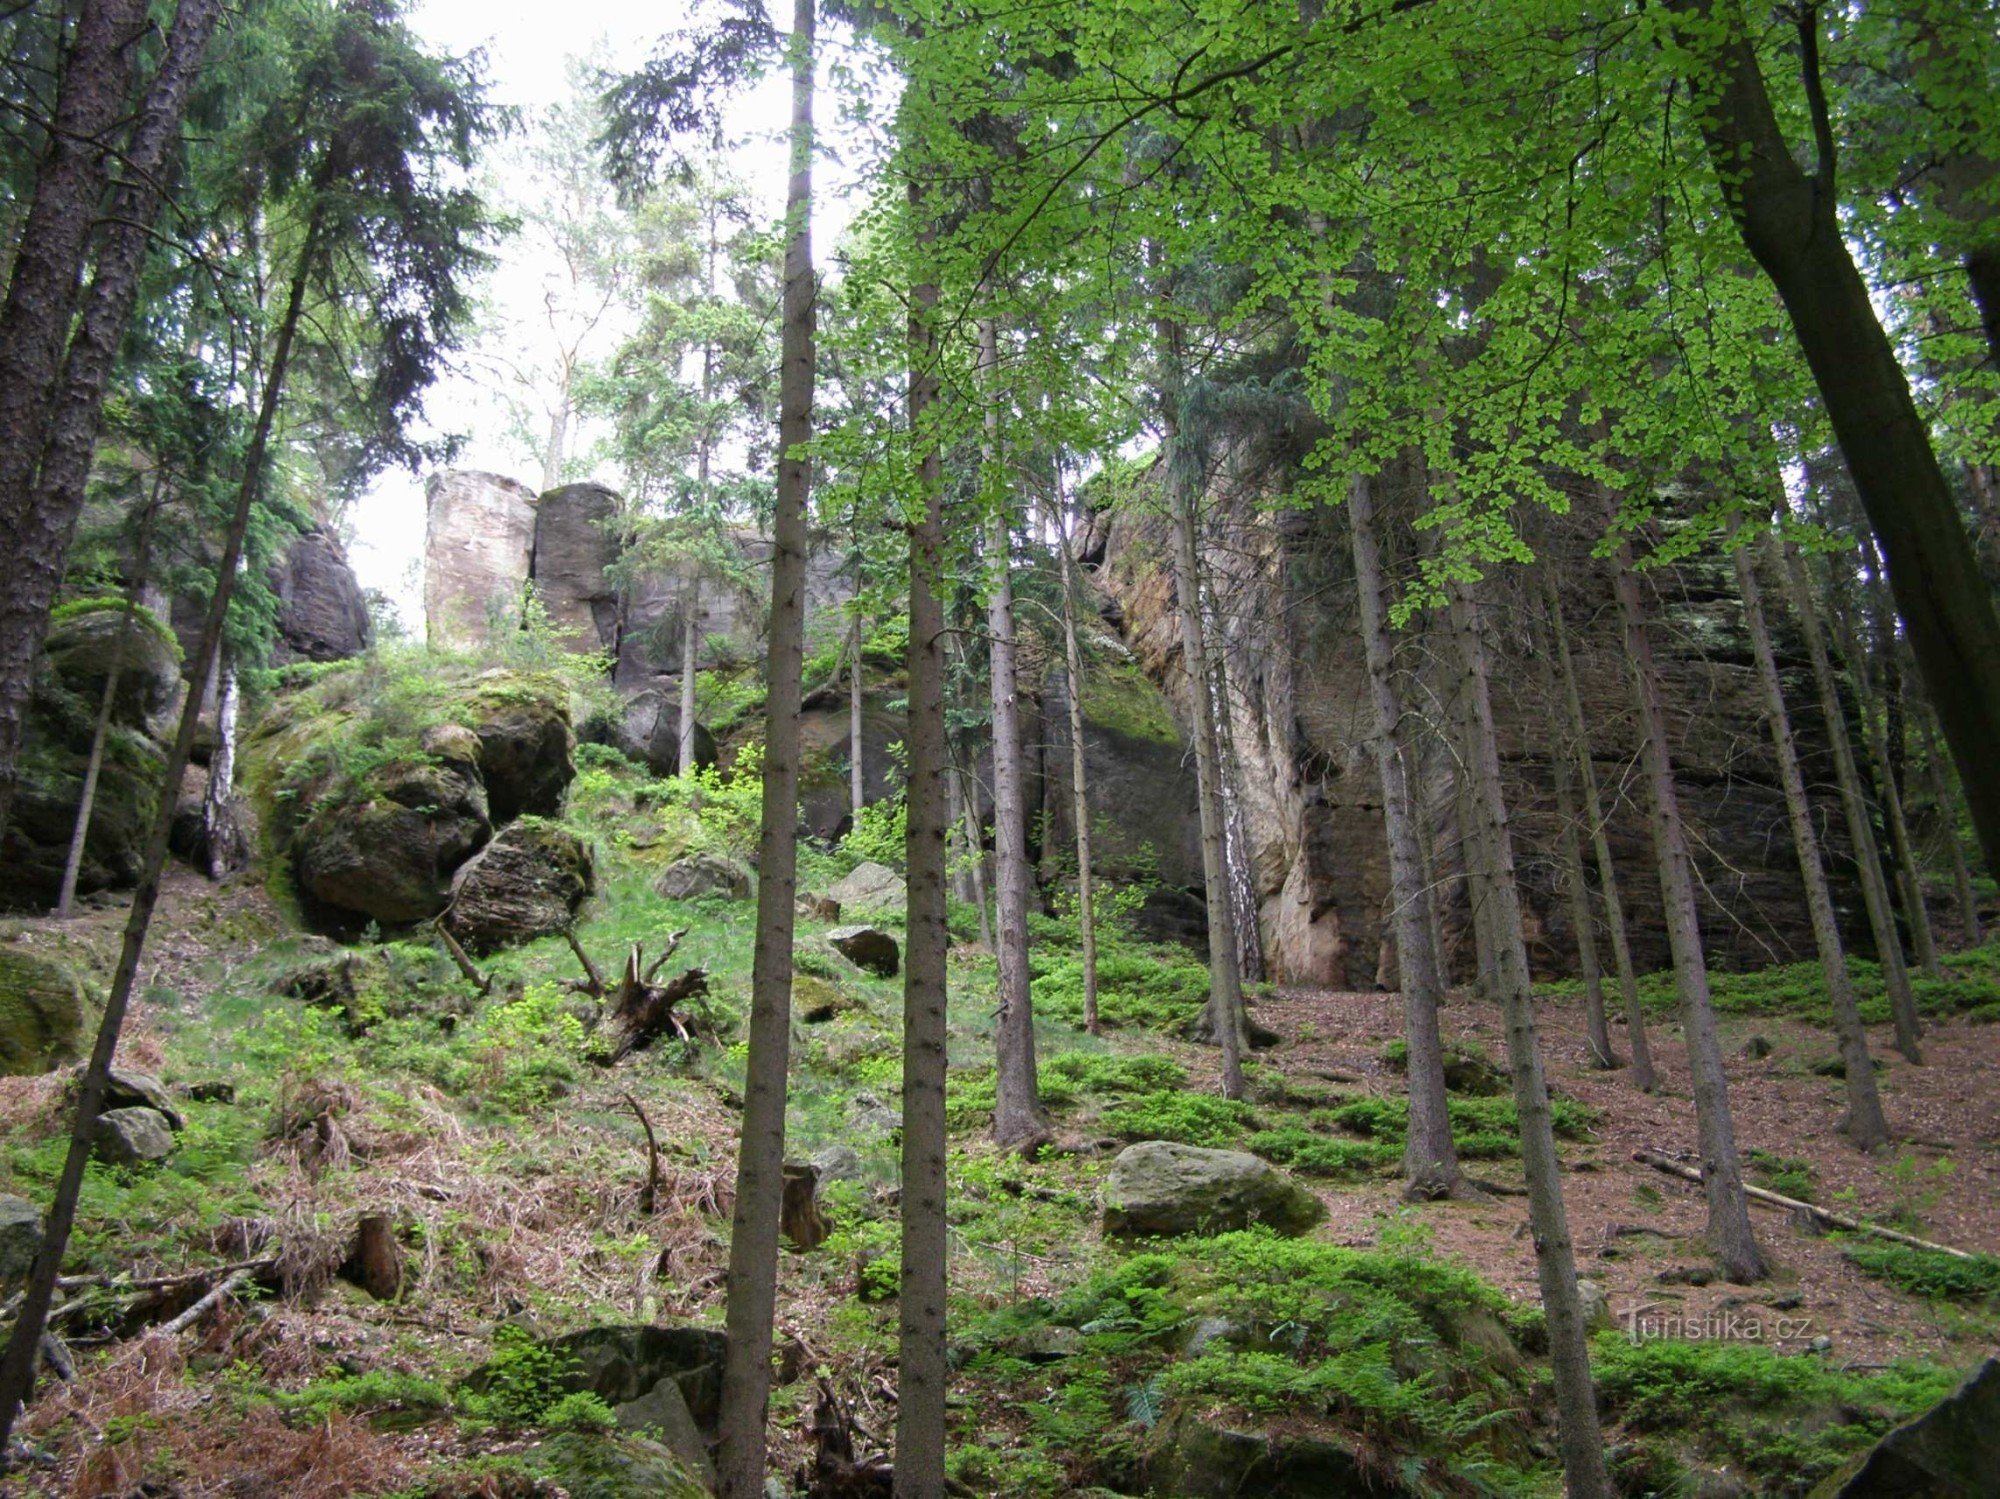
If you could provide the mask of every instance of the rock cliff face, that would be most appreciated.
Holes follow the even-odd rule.
[[[605,572],[619,558],[619,540],[613,527],[619,506],[618,495],[601,485],[580,482],[546,492],[535,506],[531,555],[525,577],[534,579],[538,595],[552,623],[582,650],[617,652],[620,635],[619,592]]]
[[[1385,847],[1344,509],[1322,506],[1261,514],[1256,487],[1241,476],[1220,486],[1212,545],[1212,624],[1223,643],[1228,735],[1240,773],[1231,787],[1233,829],[1270,976],[1281,982],[1363,988],[1395,983],[1393,949],[1384,943],[1388,897]],[[1702,882],[1704,932],[1717,965],[1744,967],[1811,956],[1810,932],[1748,648],[1727,565],[1699,561],[1649,574],[1678,784]],[[1634,768],[1637,750],[1621,634],[1605,565],[1589,556],[1592,539],[1581,522],[1565,522],[1551,541],[1600,784],[1612,809],[1611,839],[1641,970],[1669,965],[1647,821]],[[1518,574],[1495,577],[1496,710],[1535,965],[1542,974],[1573,973],[1576,952],[1560,881],[1552,764],[1564,741],[1561,703],[1551,697],[1523,623],[1531,609]],[[1186,689],[1162,522],[1142,516],[1113,523],[1104,538],[1098,576],[1118,606],[1137,658],[1184,715]],[[1433,748],[1417,775],[1448,946],[1461,979],[1473,969],[1451,765]],[[1439,641],[1416,638],[1402,647],[1407,712],[1432,720],[1449,711],[1451,684]],[[1830,782],[1821,726],[1794,658],[1791,700],[1810,782]],[[1406,532],[1397,541],[1407,575],[1419,541]]]
[[[271,570],[270,583],[279,601],[278,638],[271,651],[274,666],[302,661],[323,662],[351,658],[365,651],[372,638],[372,627],[363,593],[337,538],[323,527],[315,527],[299,537],[282,563]]]
[[[518,614],[531,566],[536,526],[536,495],[524,485],[500,476],[470,471],[445,471],[431,476],[426,489],[425,611],[430,643],[435,647],[462,648],[483,642],[496,612]]]

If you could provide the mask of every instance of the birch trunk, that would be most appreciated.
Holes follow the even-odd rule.
[[[1664,910],[1689,1061],[1709,1218],[1707,1230],[1710,1246],[1727,1277],[1742,1284],[1763,1279],[1769,1271],[1750,1224],[1700,930],[1693,874],[1667,740],[1665,716],[1639,581],[1633,569],[1630,547],[1621,544],[1614,560],[1615,584],[1632,672]]]
[[[1474,920],[1487,927],[1496,967],[1492,982],[1503,1011],[1511,1082],[1517,1111],[1532,1234],[1558,1408],[1558,1438],[1568,1499],[1609,1499],[1611,1492],[1588,1358],[1588,1335],[1577,1281],[1543,1065],[1536,1030],[1519,895],[1492,713],[1485,648],[1476,603],[1460,592],[1449,609],[1462,665],[1461,695],[1466,698],[1468,778],[1472,785],[1475,821],[1468,831],[1467,873],[1474,887]]]
[[[217,668],[216,717],[217,742],[213,752],[203,800],[202,824],[204,872],[210,880],[219,880],[238,867],[241,844],[234,811],[233,784],[239,696],[239,683],[234,661],[226,650]]]
[[[996,1028],[996,1102],[992,1126],[996,1143],[1007,1148],[1031,1150],[1048,1138],[1048,1120],[1039,1100],[1026,928],[1030,876],[1026,848],[1025,782],[1018,699],[1010,524],[1004,499],[988,530],[989,567],[987,618],[990,648],[995,841],[996,929],[999,988]],[[998,325],[985,318],[979,328],[980,372],[986,405],[984,462],[1002,490],[998,398]]]
[[[849,713],[850,763],[850,800],[853,825],[857,827],[865,800],[865,770],[863,736],[863,696],[862,663],[863,630],[861,616],[856,612],[852,618],[850,629]]]
[[[898,1499],[942,1499],[945,1486],[947,1367],[947,1134],[946,1130],[947,1008],[946,849],[952,768],[945,726],[942,485],[939,453],[926,429],[928,413],[937,396],[932,324],[938,293],[935,285],[917,288],[909,325],[910,373],[907,416],[919,450],[923,519],[910,529],[908,675],[907,943],[904,996],[898,1390],[894,1492]],[[921,192],[912,186],[913,207]]]
[[[1062,615],[1071,753],[1071,799],[1078,873],[1078,912],[1083,974],[1083,1021],[1086,1034],[1099,1035],[1096,930],[1084,710],[1082,700],[1084,678],[1076,615],[1078,581],[1072,542],[1058,515],[1057,541],[1060,550],[1063,602]]]
[[[1542,579],[1568,729],[1583,797],[1583,809],[1590,832],[1608,933],[1628,1027],[1632,1081],[1640,1090],[1649,1092],[1658,1085],[1625,920],[1618,879],[1595,770],[1587,721],[1583,714],[1559,591],[1553,575],[1544,567]]]
[[[778,457],[767,669],[768,692],[748,1053],[729,1258],[726,1315],[728,1346],[723,1371],[717,1472],[721,1499],[762,1499],[767,1458],[766,1434],[782,1199],[796,887],[796,846],[809,462],[804,450],[813,432],[815,283],[811,249],[811,170],[812,166],[815,0],[796,0],[789,49],[792,101],[780,360]]]
[[[1817,951],[1828,990],[1845,1073],[1848,1115],[1842,1126],[1855,1147],[1868,1153],[1888,1143],[1890,1136],[1874,1078],[1873,1065],[1846,960],[1807,790],[1799,764],[1782,685],[1773,652],[1752,553],[1746,546],[1734,552],[1734,565],[1763,695]]]
[[[1920,1023],[1869,812],[1842,705],[1804,563],[1795,548],[1772,537],[1771,543],[1803,634],[1813,668],[1828,745],[1832,753],[1846,821],[1867,914],[1894,1021],[1896,1050],[1914,1064],[1921,1064]]]
[[[1394,678],[1393,650],[1383,600],[1383,573],[1370,478],[1357,473],[1350,482],[1348,498],[1350,539],[1356,573],[1360,623],[1374,713],[1374,754],[1381,788],[1399,976],[1405,1023],[1409,1119],[1403,1166],[1407,1199],[1424,1200],[1471,1194],[1461,1173],[1451,1132],[1438,1010],[1444,984],[1436,968],[1427,924],[1423,868],[1403,751],[1403,713]]]

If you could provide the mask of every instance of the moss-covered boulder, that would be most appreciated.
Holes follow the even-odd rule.
[[[575,1499],[707,1499],[711,1489],[692,1474],[664,1444],[630,1434],[569,1432],[543,1443],[533,1454],[533,1467]]]
[[[1830,1499],[1890,1499],[1895,1496],[1930,1499],[1975,1499],[1995,1493],[2000,1483],[2000,1359],[1988,1358],[1958,1390],[1919,1418],[1890,1432],[1850,1471],[1813,1491]]]
[[[65,958],[14,942],[0,944],[0,1075],[36,1075],[82,1058],[99,1002],[95,990],[79,968]]]
[[[561,812],[566,791],[575,774],[573,733],[566,690],[555,680],[508,671],[483,673],[466,699],[464,721],[479,741],[479,765],[494,822],[501,825],[523,815],[554,817]]]
[[[1271,1499],[1403,1499],[1413,1491],[1364,1460],[1357,1448],[1348,1442],[1310,1434],[1281,1436],[1224,1428],[1184,1411],[1159,1425],[1147,1447],[1144,1463],[1149,1492],[1178,1499],[1228,1499],[1252,1494]]]
[[[559,933],[572,924],[578,907],[594,887],[594,863],[591,846],[562,826],[537,817],[525,817],[505,827],[485,848],[461,865],[453,879],[446,925],[456,938],[474,952],[487,952]]]
[[[43,649],[61,685],[94,706],[101,702],[106,680],[115,667],[119,679],[113,700],[113,720],[120,726],[161,733],[179,695],[181,653],[173,633],[144,606],[132,611],[128,628],[126,604],[120,599],[88,599],[57,608]]]
[[[473,990],[444,951],[415,942],[397,942],[337,951],[307,960],[282,975],[274,986],[279,992],[307,1003],[339,1011],[350,1034],[362,1035],[384,1020],[427,1014],[441,1020],[469,1012],[474,998]]]
[[[476,769],[458,760],[418,756],[388,761],[325,793],[292,834],[289,850],[307,915],[324,928],[343,930],[371,922],[400,927],[439,916],[450,901],[452,873],[487,841],[491,831],[486,793]]]
[[[1116,1157],[1102,1191],[1103,1225],[1106,1235],[1133,1238],[1225,1233],[1261,1224],[1283,1235],[1304,1235],[1328,1216],[1324,1203],[1306,1187],[1254,1155],[1156,1140],[1131,1145]]]

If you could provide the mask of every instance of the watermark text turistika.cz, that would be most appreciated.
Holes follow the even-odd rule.
[[[1811,1319],[1803,1316],[1768,1315],[1734,1309],[1689,1313],[1657,1303],[1631,1307],[1616,1314],[1632,1344],[1661,1339],[1700,1341],[1769,1343],[1805,1338],[1811,1332]]]

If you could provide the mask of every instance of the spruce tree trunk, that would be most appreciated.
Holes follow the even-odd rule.
[[[728,1344],[723,1373],[717,1470],[721,1499],[763,1499],[767,1451],[766,1436],[782,1198],[795,910],[801,689],[809,468],[815,376],[815,281],[811,244],[815,0],[796,0],[789,49],[792,103],[781,336],[777,478],[767,668],[767,715],[758,860],[758,901],[746,1072],[729,1261],[726,1318]]]
[[[1552,572],[1545,566],[1540,570],[1555,651],[1555,666],[1561,684],[1567,731],[1574,748],[1574,762],[1583,796],[1583,811],[1590,831],[1607,928],[1628,1028],[1632,1083],[1644,1092],[1658,1086],[1624,914],[1617,874],[1596,775],[1588,726],[1582,710],[1559,590]]]
[[[1462,666],[1461,694],[1467,699],[1467,774],[1473,790],[1475,821],[1467,836],[1467,866],[1474,893],[1474,920],[1487,928],[1495,965],[1492,984],[1503,1010],[1511,1084],[1516,1105],[1533,1240],[1558,1409],[1558,1438],[1568,1499],[1610,1499],[1611,1493],[1588,1359],[1588,1337],[1561,1188],[1560,1168],[1535,1020],[1521,909],[1491,705],[1485,647],[1476,603],[1459,592],[1449,608]]]
[[[1665,715],[1640,586],[1627,545],[1621,544],[1614,560],[1615,584],[1632,671],[1661,891],[1691,1075],[1709,1216],[1707,1229],[1710,1246],[1727,1278],[1742,1284],[1763,1279],[1769,1272],[1750,1225],[1700,930],[1693,874],[1666,735]]]
[[[853,824],[857,829],[865,800],[865,783],[862,658],[863,634],[861,617],[857,611],[852,617],[850,629],[849,676],[850,800]]]
[[[969,872],[973,900],[977,907],[982,945],[991,950],[996,949],[989,913],[986,874],[986,859],[977,807],[977,786],[968,772],[961,772],[961,784],[965,787],[961,808],[970,861]]]
[[[1009,507],[1004,498],[988,529],[988,605],[994,791],[996,928],[999,987],[996,1027],[996,1102],[992,1124],[995,1142],[1006,1148],[1032,1150],[1048,1138],[1048,1121],[1039,1099],[1026,929],[1030,876],[1027,854],[1024,756],[1019,718]],[[997,324],[984,318],[979,326],[980,376],[986,406],[984,458],[990,478],[1004,495],[999,434]]]
[[[1066,526],[1059,526],[1057,537],[1061,560],[1063,606],[1062,613],[1071,754],[1071,798],[1078,872],[1078,913],[1083,975],[1082,1021],[1087,1034],[1099,1035],[1096,930],[1084,710],[1082,705],[1083,671],[1076,616],[1078,581],[1074,554]]]
[[[921,520],[910,527],[909,557],[907,883],[902,1106],[899,1343],[894,1492],[898,1499],[942,1499],[945,1483],[947,1367],[947,1133],[946,1129],[947,1011],[946,846],[951,765],[945,722],[942,482],[937,440],[927,432],[927,415],[936,400],[935,345],[931,327],[938,295],[935,285],[916,288],[910,322],[909,421],[920,457]],[[920,189],[911,185],[912,207],[920,207]]]
[[[678,713],[676,773],[682,777],[692,776],[696,769],[695,744],[701,579],[698,574],[689,578],[683,623],[682,660]]]
[[[204,873],[212,880],[220,880],[239,865],[240,838],[233,805],[233,782],[239,696],[239,685],[234,660],[225,648],[217,667],[216,720],[217,742],[212,755],[204,797],[202,817]]]
[[[1852,1144],[1868,1153],[1889,1142],[1890,1136],[1875,1082],[1872,1061],[1844,951],[1807,790],[1799,764],[1781,681],[1773,651],[1752,554],[1748,547],[1738,547],[1733,560],[1757,668],[1817,951],[1828,990],[1845,1073],[1848,1113],[1842,1124]]]
[[[1558,824],[1557,839],[1565,899],[1576,938],[1579,970],[1584,986],[1587,1046],[1594,1066],[1607,1071],[1623,1066],[1611,1044],[1601,967],[1578,830],[1581,817],[1575,786],[1575,762],[1570,745],[1559,743],[1553,747],[1550,758]],[[1538,667],[1545,701],[1553,708],[1558,692],[1545,640],[1531,615],[1529,621],[1531,651]]]
[[[1179,425],[1179,327],[1163,318],[1160,328],[1164,372],[1161,395],[1164,466],[1175,544],[1175,583],[1184,670],[1188,684],[1196,762],[1211,984],[1207,1022],[1222,1051],[1224,1097],[1240,1100],[1245,1089],[1242,1064],[1244,1008],[1224,842],[1218,746],[1200,599],[1199,549],[1197,540],[1195,476],[1181,447]]]
[[[1833,757],[1842,804],[1872,935],[1891,1008],[1897,1051],[1914,1064],[1921,1064],[1920,1025],[1899,932],[1894,917],[1868,805],[1847,728],[1847,720],[1825,644],[1805,567],[1795,548],[1772,537],[1771,544],[1806,643],[1815,678],[1828,744]]]
[[[87,5],[71,50],[71,63],[83,69],[58,101],[47,212],[37,227],[40,187],[18,251],[7,303],[0,311],[0,534],[9,538],[9,588],[0,591],[0,832],[9,822],[24,718],[36,663],[90,474],[106,388],[139,292],[139,277],[168,176],[167,163],[200,62],[221,11],[221,0],[182,0],[124,153],[125,171],[112,195],[92,276],[72,332],[82,249],[72,249],[73,233],[87,234],[100,212],[103,172],[94,161],[99,141],[130,105],[125,47],[144,23],[145,8],[123,0]]]
[[[1684,18],[1699,122],[1726,202],[1748,248],[1780,294],[1886,562],[1889,581],[1923,678],[1966,788],[1970,811],[1989,867],[2000,869],[2000,776],[1984,773],[2000,734],[2000,617],[1904,373],[1841,233],[1831,126],[1822,131],[1816,170],[1800,168],[1773,108],[1739,0],[1668,0],[1668,8]],[[1808,11],[1800,39],[1810,42],[1806,69],[1812,100],[1818,106],[1817,11]]]
[[[1957,833],[1957,808],[1944,762],[1941,758],[1932,719],[1925,713],[1921,718],[1927,771],[1942,836],[1951,857],[1962,947],[1978,946],[1982,940],[1982,929],[1970,869]]]
[[[1452,1137],[1437,1011],[1443,988],[1426,927],[1423,869],[1403,752],[1403,711],[1394,679],[1393,651],[1383,600],[1383,573],[1370,478],[1358,472],[1350,481],[1348,497],[1350,539],[1356,574],[1359,615],[1374,713],[1374,754],[1381,787],[1396,948],[1405,1024],[1409,1118],[1403,1166],[1407,1198],[1418,1201],[1468,1194]]]
[[[78,1081],[70,1141],[36,1256],[4,1355],[0,1355],[0,1453],[7,1452],[15,1421],[32,1394],[36,1361],[74,1222],[85,1170],[93,1149],[95,1128],[159,894],[176,807],[174,794],[189,762],[201,715],[202,693],[192,690],[187,694],[177,732],[166,758],[158,802],[123,935],[121,950],[93,1047]],[[217,661],[252,512],[261,489],[269,440],[322,239],[322,206],[316,200],[305,223],[298,259],[277,334],[217,572],[217,580],[190,672],[190,682],[204,682]]]

